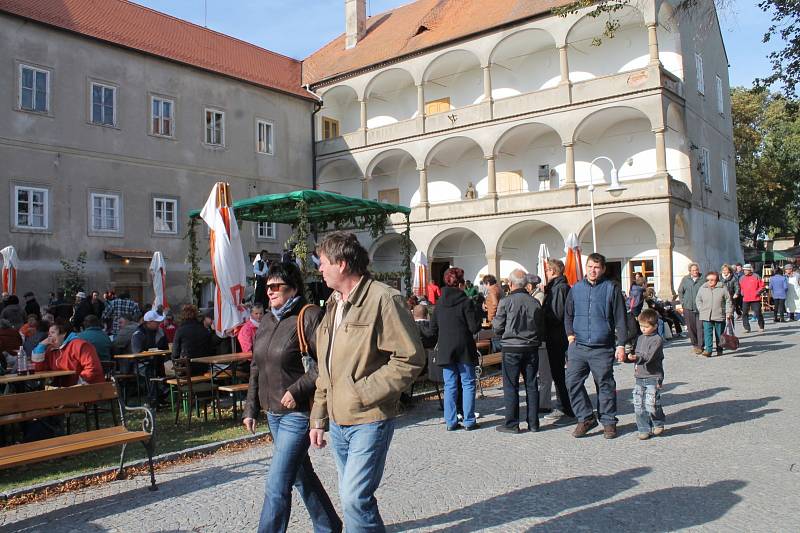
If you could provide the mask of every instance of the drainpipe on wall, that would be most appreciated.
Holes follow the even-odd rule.
[[[312,159],[312,189],[317,190],[317,182],[316,151],[316,114],[321,110],[323,103],[321,99],[318,99],[315,103],[315,108],[311,115]],[[310,93],[313,94],[308,84],[303,87]]]

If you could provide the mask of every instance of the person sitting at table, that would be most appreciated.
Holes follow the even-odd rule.
[[[166,336],[160,326],[164,317],[152,309],[145,313],[142,323],[133,334],[131,338],[131,353],[140,353],[155,349],[160,350],[168,350],[168,344]],[[166,398],[168,392],[165,385],[150,380],[164,374],[163,360],[159,358],[148,358],[140,368],[144,370],[144,375],[147,380],[148,392],[148,400],[151,405],[155,405]]]
[[[112,341],[105,332],[102,327],[100,320],[96,315],[90,314],[85,317],[83,321],[84,330],[78,334],[78,338],[88,341],[94,346],[101,361],[111,361],[111,355]]]
[[[37,330],[39,319],[37,315],[33,314],[29,314],[26,319],[25,323],[19,330],[19,332],[24,339],[26,339],[35,334]]]
[[[263,305],[257,303],[252,306],[249,319],[244,322],[237,336],[242,352],[251,352],[253,344],[259,325],[264,314],[264,310]]]
[[[51,323],[43,318],[42,320],[38,321],[36,331],[32,333],[32,335],[26,338],[23,343],[23,347],[28,354],[32,354],[37,345],[48,337]]]
[[[139,327],[138,322],[130,315],[124,314],[119,317],[118,323],[119,327],[118,332],[116,336],[112,336],[112,352],[115,354],[125,354],[132,353],[131,342],[132,337]]]
[[[76,334],[71,332],[69,325],[63,322],[54,324],[49,329],[48,337],[34,348],[34,353],[45,353],[45,365],[48,370],[67,370],[74,371],[75,375],[61,377],[56,380],[57,385],[62,387],[73,386],[77,384],[92,384],[104,382],[104,374],[101,362],[94,347],[90,342],[78,338]]]
[[[0,319],[0,355],[5,352],[12,356],[16,355],[19,348],[23,343],[22,337],[17,329],[13,326],[9,320],[5,319]],[[7,367],[7,362],[5,357],[0,357],[4,371]]]
[[[174,343],[174,339],[178,326],[174,319],[174,313],[169,309],[163,313],[164,319],[160,327],[164,332],[167,338],[167,343]]]
[[[292,497],[292,485],[296,486],[308,509],[315,531],[342,531],[342,524],[323,486],[314,470],[308,454],[310,425],[309,414],[318,374],[314,364],[305,372],[298,337],[298,317],[303,310],[303,328],[311,358],[316,359],[315,332],[324,315],[322,308],[312,304],[306,307],[302,274],[294,263],[274,263],[268,271],[266,284],[270,310],[262,320],[255,339],[248,391],[243,423],[249,431],[255,432],[257,417],[261,411],[266,411],[269,425],[274,441],[272,458],[265,487],[265,497],[257,531],[285,531],[290,517]]]
[[[174,338],[172,349],[172,360],[182,357],[192,358],[213,355],[215,351],[211,338],[212,333],[204,323],[199,320],[198,307],[186,303],[181,310],[180,317],[181,321]],[[202,373],[208,368],[204,365],[196,364],[191,367],[192,373]]]

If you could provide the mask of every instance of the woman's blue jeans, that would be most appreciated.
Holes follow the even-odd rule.
[[[297,487],[309,513],[316,533],[342,532],[342,524],[325,490],[313,469],[308,453],[310,443],[309,434],[309,417],[307,413],[292,412],[285,414],[268,413],[268,420],[273,439],[274,450],[265,486],[265,498],[258,528],[258,533],[286,532],[290,516],[292,496],[292,486]]]
[[[465,427],[470,427],[476,423],[474,410],[475,406],[475,365],[467,363],[454,363],[442,366],[444,382],[444,416],[447,427],[455,427],[457,423],[457,404],[459,377],[462,389],[462,405],[464,418],[463,422]]]

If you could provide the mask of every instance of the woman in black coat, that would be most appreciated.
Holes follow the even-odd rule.
[[[469,431],[478,427],[475,416],[475,366],[477,362],[477,351],[474,336],[480,329],[480,325],[476,319],[474,304],[461,287],[464,285],[464,270],[455,267],[447,270],[444,275],[444,287],[435,307],[429,330],[429,335],[438,338],[438,350],[435,363],[442,367],[444,382],[444,414],[447,430],[451,431],[459,428],[456,408],[459,384],[459,377],[463,398],[464,428]]]

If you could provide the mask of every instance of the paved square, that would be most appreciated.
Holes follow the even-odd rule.
[[[484,430],[446,433],[435,402],[427,402],[400,420],[378,497],[389,531],[624,531],[651,532],[681,530],[706,531],[800,531],[800,425],[799,420],[800,326],[796,323],[769,325],[766,333],[744,337],[739,352],[706,360],[690,354],[686,340],[673,341],[666,352],[664,406],[667,417],[666,435],[643,442],[637,440],[630,396],[633,381],[631,365],[617,366],[621,435],[616,441],[605,441],[597,431],[579,441],[569,435],[571,429],[546,426],[539,434],[503,435],[493,430],[501,418],[501,390],[493,389],[477,404]],[[263,496],[263,482],[272,449],[261,447],[234,454],[207,458],[158,473],[159,492],[146,491],[146,477],[120,481],[58,497],[5,512],[0,520],[2,531],[40,531],[49,533],[79,531],[170,531],[174,532],[255,531]],[[329,451],[312,452],[313,464],[338,507],[335,467]],[[312,530],[303,504],[295,497],[290,530],[300,532]]]

